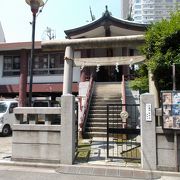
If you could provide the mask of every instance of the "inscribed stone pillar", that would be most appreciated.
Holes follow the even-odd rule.
[[[155,110],[154,99],[154,95],[147,93],[146,94],[142,94],[140,98],[140,105],[141,123],[141,164],[143,169],[150,170],[156,170],[156,140],[155,121]]]

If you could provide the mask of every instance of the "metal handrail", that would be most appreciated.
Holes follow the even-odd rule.
[[[85,105],[83,109],[83,113],[81,114],[83,114],[80,119],[80,132],[82,136],[85,128],[85,127],[87,119],[89,109],[90,101],[92,93],[94,83],[93,76],[91,76],[89,83],[88,89],[86,95]]]

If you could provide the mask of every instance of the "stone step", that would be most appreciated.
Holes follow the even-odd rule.
[[[117,85],[96,85],[95,88],[95,90],[104,90],[112,92],[110,91],[116,91],[116,93],[121,92],[121,86]]]
[[[107,127],[86,127],[86,132],[107,132]]]
[[[91,105],[89,110],[106,110],[107,112],[107,105],[92,105],[94,106]]]
[[[101,105],[108,105],[106,104],[118,105],[122,104],[121,101],[113,102],[115,101],[109,101],[105,102],[99,101],[101,102],[92,102],[91,105],[96,105],[94,106]]]
[[[89,138],[98,137],[107,137],[107,132],[88,132],[85,134],[85,138]]]
[[[87,125],[87,127],[107,127],[107,122],[88,122]]]
[[[119,99],[123,96],[121,96],[117,95],[119,96],[113,95],[109,96],[103,95],[95,96],[94,94],[92,98],[97,99]]]
[[[91,113],[93,114],[89,113],[88,118],[107,118],[107,114],[95,114]],[[109,118],[115,118],[113,119],[121,118],[120,115],[121,114],[109,114]]]
[[[109,104],[114,103],[112,104],[122,102],[121,99],[92,99],[91,102],[91,104],[96,103],[100,103]]]
[[[89,110],[89,114],[107,114],[107,108],[103,109],[99,109],[101,110],[95,109],[91,109]],[[112,114],[120,114],[121,112],[120,108],[119,110],[114,109],[116,110],[109,110],[109,113]]]
[[[114,96],[121,97],[121,93],[116,93],[115,91],[111,92],[108,92],[103,90],[101,91],[95,91],[93,92],[93,96],[105,96],[103,97],[107,96],[105,97],[109,96],[108,97],[112,95],[113,93]]]
[[[102,117],[104,118],[100,117],[95,117],[97,118],[93,117],[89,118],[88,116],[88,121],[86,122],[102,122],[107,123],[107,117]],[[121,118],[115,118],[117,119],[111,118],[109,118],[109,122],[114,122],[114,123],[118,121],[121,121]]]
[[[100,128],[103,127],[107,128],[107,122],[89,122],[88,124],[87,122],[87,127],[96,127]],[[112,128],[114,127],[118,128],[122,128],[123,127],[123,123],[121,122],[116,123],[110,122],[109,121],[109,125],[110,129],[112,126]]]
[[[93,105],[91,105],[89,110],[106,110],[107,112],[107,105],[101,104],[96,104],[98,105],[95,104]],[[116,107],[118,106],[109,106],[109,110],[120,110],[123,108],[120,106]]]

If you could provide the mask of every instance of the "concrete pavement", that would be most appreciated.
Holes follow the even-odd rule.
[[[98,166],[83,164],[85,165],[58,165],[58,166],[38,164],[29,163],[21,164],[21,166],[19,162],[19,164],[13,164],[15,165],[9,164],[0,164],[0,180],[55,180],[59,179],[66,180],[85,180],[83,179],[90,180],[94,179],[99,180],[135,180],[151,180],[155,179],[166,180],[176,180],[180,179],[180,173],[169,172],[155,171],[148,171],[132,168],[126,168],[111,166]]]
[[[7,137],[0,136],[0,160],[3,159],[5,159],[11,157],[12,151],[12,137],[11,136]]]
[[[138,163],[132,163],[125,161],[122,159],[107,159],[107,138],[101,138],[97,137],[92,139],[91,148],[90,156],[89,159],[88,164],[93,165],[106,165],[111,166],[128,167],[133,167],[140,168],[140,164]],[[110,144],[110,148],[109,152],[112,157],[115,153],[116,154],[122,150],[120,150],[118,149],[117,144],[112,141],[114,140],[111,140]]]

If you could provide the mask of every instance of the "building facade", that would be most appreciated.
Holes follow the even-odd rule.
[[[29,84],[29,70],[28,66],[30,57],[31,49],[31,42],[20,42],[16,43],[1,43],[0,46],[0,96],[5,97],[11,97],[11,98],[19,96],[20,98],[20,104],[24,106],[26,103],[26,96],[28,96]],[[43,51],[41,47],[41,42],[35,42],[35,54],[33,68],[33,96],[35,97],[40,96],[47,97],[51,96],[52,99],[56,98],[61,96],[62,92],[63,84],[64,62],[64,52],[58,52],[54,51],[48,52]],[[79,71],[74,67],[74,76],[73,83],[74,81],[73,89],[73,93],[77,94],[77,82],[79,82]]]
[[[164,18],[165,19],[171,18],[170,17],[170,13],[176,11],[180,6],[180,0],[131,0],[130,5],[132,8],[132,17],[135,22],[142,23],[150,24],[148,23],[159,21]]]

